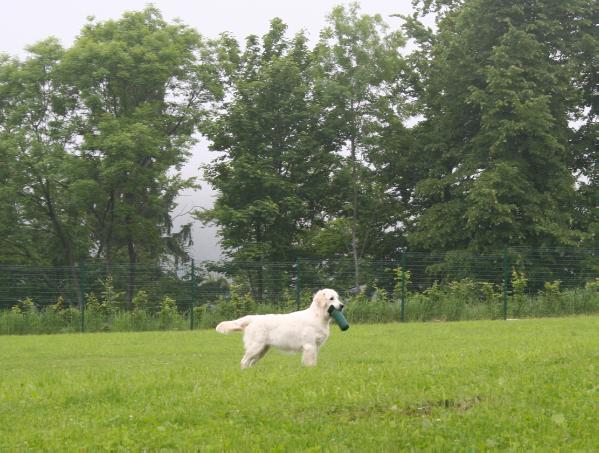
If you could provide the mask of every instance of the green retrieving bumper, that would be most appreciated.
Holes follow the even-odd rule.
[[[349,325],[346,319],[341,311],[336,309],[335,307],[331,305],[328,310],[328,311],[330,315],[335,321],[342,331],[348,330],[349,326]]]

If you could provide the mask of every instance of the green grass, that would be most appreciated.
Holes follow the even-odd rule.
[[[345,333],[333,326],[331,338],[320,353],[318,368],[301,368],[299,357],[270,352],[254,369],[240,371],[241,335],[223,336],[211,331],[75,334],[44,336],[0,336],[0,450],[41,449],[49,450],[114,449],[165,449],[319,451],[365,451],[498,449],[531,450],[589,450],[597,447],[599,436],[599,317],[577,317],[560,319],[411,324],[354,325]]]

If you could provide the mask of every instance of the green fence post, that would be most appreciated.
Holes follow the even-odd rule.
[[[85,280],[86,282],[85,273],[85,267],[84,263],[79,262],[79,282],[80,302],[79,306],[80,310],[80,330],[83,334],[85,331]]]
[[[405,322],[405,309],[406,287],[406,283],[407,261],[407,255],[405,252],[402,254],[401,267],[402,271],[401,278],[401,297],[400,314],[400,318],[401,322]]]
[[[509,268],[510,265],[508,251],[507,247],[505,247],[503,253],[503,278],[504,282],[503,287],[503,314],[504,320],[507,320],[508,302],[509,281],[510,277]]]
[[[190,293],[190,330],[194,330],[194,322],[195,294],[195,285],[196,287],[195,278],[195,262],[193,258],[191,261],[191,271],[190,280],[191,284]]]
[[[300,310],[301,288],[301,267],[300,260],[299,256],[296,260],[296,306],[298,311]]]

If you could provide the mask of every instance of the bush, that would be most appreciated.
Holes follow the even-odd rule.
[[[160,328],[163,330],[169,329],[174,326],[178,316],[178,314],[175,300],[167,296],[165,296],[160,303],[160,308],[158,314],[160,321]]]

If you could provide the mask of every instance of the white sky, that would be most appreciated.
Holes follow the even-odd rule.
[[[320,30],[324,27],[327,15],[335,5],[349,3],[338,0],[306,0],[298,1],[276,0],[158,0],[151,2],[143,0],[20,0],[14,1],[0,0],[0,51],[23,58],[26,54],[24,47],[51,36],[56,36],[66,48],[71,45],[89,16],[102,20],[119,18],[123,12],[143,9],[149,2],[159,8],[167,21],[178,18],[184,23],[196,29],[204,36],[210,38],[226,31],[231,33],[240,41],[250,34],[263,35],[267,31],[270,20],[279,16],[288,26],[290,35],[304,29],[313,42],[317,41]],[[192,254],[196,260],[217,259],[220,255],[215,228],[202,226],[195,220],[193,232],[194,245]],[[411,0],[386,1],[382,0],[362,0],[360,4],[362,13],[371,14],[380,13],[391,27],[399,26],[400,19],[388,16],[398,13],[407,14],[411,11]],[[176,214],[190,210],[193,206],[210,207],[214,192],[204,183],[201,191],[182,194]],[[205,142],[200,142],[193,150],[193,156],[183,170],[184,176],[199,176],[198,166],[212,159]],[[176,221],[189,221],[189,216],[181,216]]]

